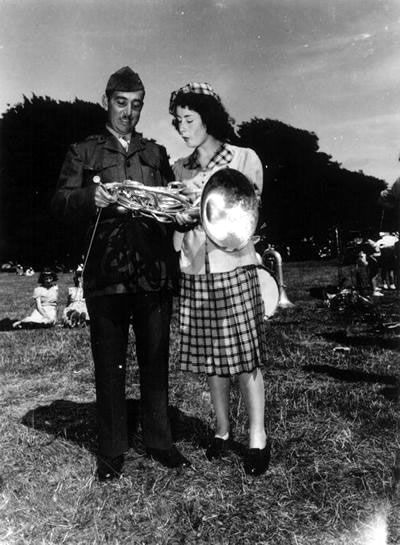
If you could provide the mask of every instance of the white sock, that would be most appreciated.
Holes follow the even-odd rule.
[[[217,434],[215,434],[215,438],[219,438],[223,440],[227,440],[229,437],[229,432],[227,432],[223,435]]]

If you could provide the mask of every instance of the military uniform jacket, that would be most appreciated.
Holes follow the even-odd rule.
[[[133,217],[131,213],[122,211],[115,204],[101,210],[98,224],[94,234],[84,273],[84,289],[85,297],[107,294],[126,293],[135,293],[139,291],[155,291],[175,288],[178,274],[177,257],[172,244],[172,235],[173,227],[147,218]],[[107,131],[102,135],[90,136],[85,141],[71,145],[61,169],[56,191],[52,201],[52,208],[57,218],[65,221],[86,224],[86,241],[83,251],[87,251],[98,213],[94,199],[94,194],[99,180],[104,184],[112,182],[121,182],[127,179],[137,181],[149,186],[164,186],[174,178],[164,148],[144,138],[138,133],[132,135],[128,151],[125,151],[116,138]]]

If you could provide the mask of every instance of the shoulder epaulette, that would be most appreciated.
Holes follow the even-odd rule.
[[[151,150],[154,152],[158,152],[164,147],[162,146],[153,140],[151,139],[143,138],[143,136],[141,140],[143,144],[144,145],[145,145],[147,149]]]
[[[100,134],[96,135],[91,135],[84,139],[85,142],[90,141],[97,141],[98,143],[102,143],[106,141],[106,137],[104,135]]]

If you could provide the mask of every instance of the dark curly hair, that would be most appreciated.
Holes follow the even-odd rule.
[[[43,284],[45,279],[50,278],[52,282],[56,282],[58,279],[57,275],[55,272],[48,268],[45,268],[40,274],[38,279],[38,283],[41,284]]]
[[[175,98],[173,108],[173,115],[176,116],[176,111],[178,106],[192,110],[199,114],[206,128],[208,134],[223,142],[231,142],[235,140],[236,136],[234,128],[234,119],[230,117],[224,106],[216,99],[212,96],[204,94],[179,92]],[[179,130],[178,121],[175,116],[172,123],[176,130]]]

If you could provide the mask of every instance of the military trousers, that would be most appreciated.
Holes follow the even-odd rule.
[[[128,448],[128,419],[125,389],[126,385],[126,363],[130,324],[135,332],[136,353],[140,376],[140,418],[144,445],[148,448],[167,449],[172,446],[172,439],[170,423],[168,415],[168,369],[170,324],[172,309],[172,296],[171,292],[141,292],[137,294],[123,294],[88,297],[86,301],[90,318],[91,343],[95,372],[96,401],[98,439],[98,454],[102,456],[115,457],[124,453]]]

